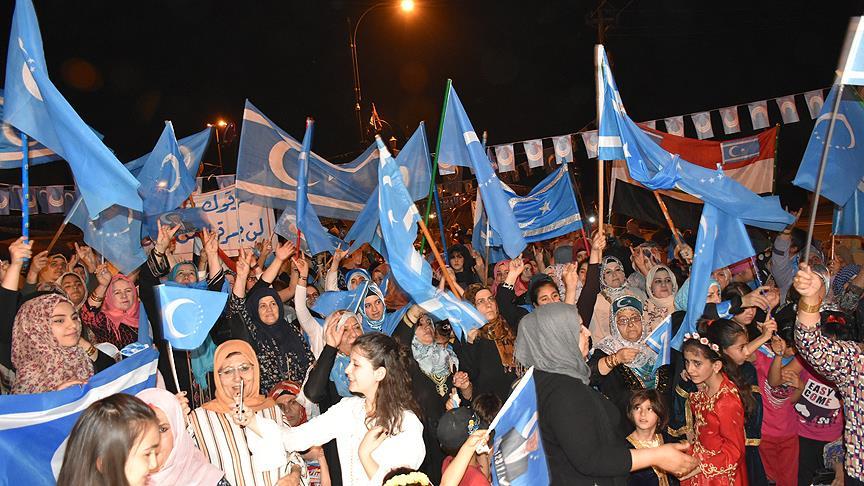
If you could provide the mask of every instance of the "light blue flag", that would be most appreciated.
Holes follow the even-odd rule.
[[[80,228],[84,235],[84,241],[92,248],[101,254],[124,274],[129,274],[145,262],[147,257],[141,245],[142,217],[141,213],[122,206],[112,206],[101,213],[97,219],[91,221],[89,212],[79,197],[76,203],[67,215],[68,221]]]
[[[660,367],[671,363],[671,353],[670,349],[672,322],[671,324],[671,313],[653,330],[646,340],[646,345],[651,349],[656,352],[658,356],[653,369],[652,374],[656,374]]]
[[[38,23],[31,0],[18,0],[14,11],[6,64],[4,121],[27,134],[55,152],[68,162],[74,175],[77,187],[83,197],[89,213],[94,218],[113,204],[141,211],[143,204],[137,192],[138,182],[123,166],[92,130],[88,127],[51,82],[48,76]]]
[[[864,104],[853,87],[845,87],[836,119],[826,163],[821,195],[842,206],[852,197],[864,175],[864,149],[861,142],[864,138]],[[793,184],[810,191],[815,191],[816,180],[818,176],[819,166],[833,107],[837,94],[838,87],[834,85],[831,90],[816,121],[809,141]]]
[[[603,47],[598,45],[602,83],[597,92],[604,97],[600,114],[598,144],[602,159],[625,159],[631,177],[650,189],[679,189],[700,199],[729,214],[737,216],[743,223],[776,231],[781,230],[794,220],[793,216],[782,209],[777,198],[759,196],[725,174],[719,169],[715,171],[691,163],[665,150],[656,143],[631,120],[625,111],[610,71]]]
[[[477,193],[474,211],[474,224],[472,232],[472,246],[486,258],[486,249],[488,245],[488,263],[496,263],[508,259],[507,255],[504,252],[501,242],[501,237],[488,225],[488,221],[486,216],[481,195],[479,191]]]
[[[302,233],[311,254],[314,255],[323,252],[333,253],[344,244],[341,239],[330,233],[322,226],[313,206],[309,204],[307,180],[309,166],[308,162],[310,151],[313,127],[314,122],[311,118],[307,118],[305,132],[301,151],[298,157],[298,169],[296,201],[296,224]]]
[[[179,286],[160,285],[156,287],[159,301],[162,325],[165,339],[176,349],[185,350],[195,350],[203,344],[213,326],[220,316],[227,302],[228,294],[224,292],[216,292]]]
[[[422,121],[410,139],[406,143],[395,159],[405,185],[412,198],[421,193],[421,199],[426,197],[430,183],[428,170],[416,172],[415,169],[422,166],[429,167],[431,163],[425,131],[425,125]],[[351,242],[350,253],[367,242],[386,259],[388,259],[381,237],[381,232],[379,222],[378,187],[376,186],[345,238],[345,242]]]
[[[864,18],[860,17],[853,17],[850,22],[847,32],[840,64],[838,67],[839,79],[839,84],[850,85],[864,85]]]
[[[338,310],[347,310],[357,313],[367,293],[369,282],[365,280],[352,290],[340,291],[325,291],[320,295],[312,309],[312,310],[321,315],[326,317]]]
[[[189,197],[196,187],[195,179],[182,161],[183,157],[174,134],[173,125],[170,121],[166,121],[164,129],[154,149],[149,155],[137,177],[141,184],[138,190],[143,200],[143,212],[147,217],[176,209]]]
[[[833,221],[833,234],[838,235],[851,235],[864,236],[864,183],[859,182],[857,189],[851,198],[842,206],[835,206]]]
[[[472,329],[481,327],[487,321],[472,305],[457,299],[449,292],[438,292],[431,284],[432,271],[429,264],[414,247],[420,216],[412,198],[405,186],[399,167],[380,138],[376,135],[376,140],[380,154],[379,181],[379,220],[385,246],[391,249],[389,262],[392,274],[399,286],[419,305],[439,319],[448,319],[460,340]]]
[[[187,208],[180,208],[144,218],[143,236],[149,236],[155,240],[158,235],[158,226],[157,221],[165,227],[181,226],[176,235],[180,235],[199,232],[205,228],[211,229],[211,224],[203,207],[191,207]]]
[[[245,108],[240,138],[237,164],[236,185],[240,200],[268,207],[281,208],[288,202],[296,201],[297,180],[291,174],[296,174],[301,144],[276,125],[247,100]],[[378,158],[373,145],[351,163],[336,166],[310,151],[310,165],[308,177],[310,200],[320,217],[354,220],[377,183],[375,162]]]
[[[8,124],[0,122],[0,169],[13,169],[20,168],[23,155],[20,134],[15,128]],[[28,161],[31,166],[62,160],[60,156],[37,141],[30,139],[28,142]],[[0,88],[0,120],[3,120],[4,99],[3,90]]]
[[[95,401],[116,393],[135,394],[143,389],[155,387],[158,358],[158,352],[152,347],[97,373],[83,386],[73,386],[62,390],[37,394],[0,396],[0,453],[4,459],[0,464],[0,475],[3,484],[37,486],[54,486],[65,452],[66,440],[81,412]]]
[[[536,389],[533,374],[533,365],[520,380],[495,418],[490,426],[490,430],[495,430],[491,462],[492,484],[496,486],[544,486],[550,483],[548,468],[539,425]]]
[[[733,215],[720,210],[712,204],[706,202],[703,207],[691,269],[687,309],[682,325],[672,341],[672,347],[680,351],[684,334],[695,332],[696,323],[702,316],[704,309],[712,272],[755,255],[750,239],[742,222]]]
[[[40,209],[43,214],[56,214],[64,212],[64,196],[65,190],[63,185],[53,185],[52,186],[48,186],[36,188],[31,187],[31,191],[36,192],[36,196]]]
[[[179,150],[183,157],[182,159],[190,175],[197,176],[201,161],[212,137],[213,129],[209,127],[199,132],[176,141],[179,146]],[[152,154],[149,153],[125,164],[124,165],[136,178],[147,160]]]
[[[445,111],[440,144],[439,164],[456,165],[469,167],[475,174],[490,227],[501,236],[505,253],[513,259],[520,255],[526,244],[501,183],[497,177],[487,156],[455,91],[451,86]]]

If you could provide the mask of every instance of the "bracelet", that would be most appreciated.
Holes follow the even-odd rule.
[[[154,249],[152,251],[153,254],[158,257],[161,258],[165,256],[165,253],[158,251],[154,246]]]
[[[105,297],[104,295],[100,297],[96,296],[95,293],[94,293],[89,296],[89,297],[92,301],[96,303],[100,303],[104,301]]]
[[[816,304],[807,304],[799,300],[798,305],[798,311],[808,313],[819,313],[821,308],[822,301],[821,300]]]
[[[93,358],[97,355],[97,350],[94,345],[90,345],[89,349],[85,351],[88,356],[92,359]]]
[[[501,284],[501,287],[506,288],[504,289],[514,290],[514,285],[513,285],[505,282]]]

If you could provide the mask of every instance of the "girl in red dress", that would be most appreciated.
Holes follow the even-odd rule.
[[[744,410],[738,389],[723,371],[724,365],[719,346],[695,332],[686,334],[682,350],[686,372],[700,390],[690,395],[690,407],[688,411],[692,416],[693,429],[691,454],[698,458],[701,464],[691,476],[682,480],[682,486],[724,486],[728,485],[747,486],[745,450]]]

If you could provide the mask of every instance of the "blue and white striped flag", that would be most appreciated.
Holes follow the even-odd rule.
[[[0,483],[12,485],[53,486],[63,461],[67,437],[81,412],[94,402],[117,393],[134,394],[144,389],[155,387],[158,353],[153,347],[126,359],[93,376],[83,387],[74,386],[63,390],[38,394],[0,396],[0,455],[3,459],[0,463]]]

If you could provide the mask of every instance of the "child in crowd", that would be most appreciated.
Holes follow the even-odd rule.
[[[794,406],[801,394],[799,374],[801,367],[795,356],[793,327],[784,325],[771,339],[771,355],[762,348],[756,354],[756,367],[763,400],[762,439],[759,448],[761,457],[768,477],[779,486],[793,486],[797,484],[798,468],[798,426]]]
[[[630,397],[628,418],[635,429],[627,438],[632,448],[638,449],[649,447],[656,447],[664,443],[662,435],[657,432],[665,427],[667,419],[667,412],[657,389],[635,391]],[[652,467],[631,472],[628,481],[628,486],[669,486],[669,481],[667,474],[658,468]]]
[[[719,345],[704,337],[706,322],[700,326],[701,333],[686,333],[682,350],[686,372],[692,382],[699,386],[699,390],[691,394],[689,399],[693,422],[691,454],[699,459],[701,465],[681,481],[683,486],[722,485],[748,485],[745,461],[744,409],[738,388],[724,372],[724,364]]]
[[[475,408],[461,407],[450,410],[443,415],[438,425],[438,438],[442,449],[447,456],[443,462],[441,486],[488,486],[490,482],[490,459],[488,453],[477,454],[477,446],[487,439],[486,430],[502,406],[501,400],[492,394],[483,394],[476,397],[471,404]]]

